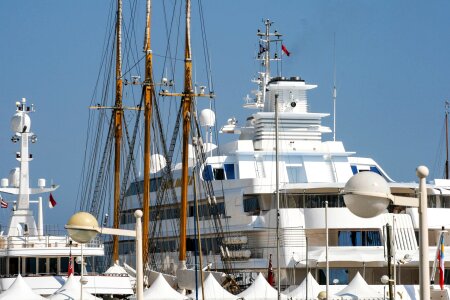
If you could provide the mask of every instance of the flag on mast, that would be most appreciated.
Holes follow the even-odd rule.
[[[73,258],[71,252],[71,246],[70,248],[69,261],[67,276],[68,277],[74,273]],[[70,247],[72,244],[70,242]]]
[[[270,285],[273,286],[275,285],[275,279],[273,270],[272,265],[272,254],[270,254],[269,261],[268,272],[268,276],[267,280]]]
[[[442,291],[444,288],[444,278],[445,274],[444,257],[444,234],[441,234],[441,236],[439,244],[439,257],[438,255],[439,263],[439,276],[440,274],[439,283]]]
[[[49,198],[49,207],[52,208],[56,206],[57,204],[57,203],[54,199],[52,195],[52,193],[50,193]]]
[[[2,208],[6,208],[8,207],[8,203],[4,200],[2,196],[0,194],[0,207]]]
[[[281,47],[283,52],[288,56],[290,56],[290,53],[284,45],[283,46],[283,43]]]

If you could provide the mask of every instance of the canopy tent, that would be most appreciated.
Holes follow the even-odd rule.
[[[46,299],[41,296],[35,293],[31,288],[25,281],[21,275],[19,274],[15,280],[9,288],[4,292],[0,294],[0,299],[5,300],[30,299],[28,300],[41,300]]]
[[[48,299],[57,300],[70,300],[81,299],[82,294],[82,299],[87,300],[98,300],[102,299],[94,296],[89,293],[84,289],[81,294],[81,284],[72,274],[70,276],[61,288],[56,291],[55,293],[48,297]]]
[[[277,290],[270,285],[262,274],[263,273],[259,273],[259,274],[253,283],[248,288],[237,296],[246,300],[260,300],[273,299],[277,299],[278,295]],[[281,294],[281,299],[288,299],[286,295]]]
[[[371,287],[367,283],[362,276],[358,272],[352,280],[347,286],[335,295],[342,296],[349,296],[353,299],[366,299],[366,298],[375,300],[376,299],[383,299],[383,295],[378,292]]]
[[[104,273],[105,274],[118,274],[129,275],[129,274],[124,267],[121,266],[117,263],[115,263],[107,269]]]
[[[164,276],[160,272],[157,277],[149,288],[144,291],[144,299],[161,300],[184,300],[189,298],[181,294],[174,290],[166,280]],[[129,299],[134,299],[133,297]]]
[[[298,298],[306,299],[307,296],[309,300],[310,299],[316,299],[318,294],[322,291],[321,287],[320,286],[312,275],[308,272],[307,276],[298,287],[293,290],[286,295],[289,297],[291,297],[295,299]]]
[[[203,287],[206,299],[211,300],[234,300],[238,297],[232,294],[227,291],[220,285],[212,274],[209,274],[203,283]],[[202,287],[201,286],[197,288],[198,299],[203,299]],[[196,295],[195,291],[188,295],[191,299],[196,299]]]

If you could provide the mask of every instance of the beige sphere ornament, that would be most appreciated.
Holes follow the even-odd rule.
[[[390,188],[384,178],[376,173],[368,171],[358,173],[351,177],[347,182],[344,188],[344,201],[348,209],[354,214],[363,218],[371,218],[379,215],[386,210],[393,196],[390,192]]]
[[[317,297],[318,300],[323,300],[327,299],[327,296],[326,291],[323,291],[319,292],[319,293]]]
[[[65,226],[67,230],[70,237],[75,241],[79,243],[87,243],[91,241],[98,233],[98,222],[96,218],[92,214],[85,212],[78,212],[70,218]]]

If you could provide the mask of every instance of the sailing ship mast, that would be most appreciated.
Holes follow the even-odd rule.
[[[144,140],[144,173],[143,196],[143,230],[142,234],[143,246],[143,262],[145,267],[148,260],[148,247],[149,243],[148,238],[149,233],[150,209],[150,168],[151,160],[150,162],[151,122],[153,99],[152,59],[152,52],[150,48],[151,43],[150,34],[151,12],[151,1],[147,0],[146,11],[146,25],[144,51],[146,59],[145,64],[144,99],[145,102],[144,107],[144,121],[145,125]]]
[[[117,0],[117,4],[118,6],[117,11],[116,34],[116,89],[114,113],[115,147],[114,154],[115,152],[114,165],[114,211],[113,228],[119,228],[120,197],[120,174],[121,168],[120,164],[121,160],[122,121],[123,119],[122,94],[123,85],[122,78],[121,38],[122,16],[122,0]],[[113,238],[113,253],[112,257],[113,263],[117,261],[119,257],[119,237],[115,235]]]
[[[184,89],[182,100],[183,135],[182,146],[182,166],[181,189],[181,201],[180,224],[180,233],[179,256],[180,269],[186,269],[186,240],[187,208],[188,199],[187,197],[188,181],[188,151],[191,120],[191,110],[193,94],[192,81],[192,63],[190,39],[190,13],[191,5],[190,0],[186,0],[186,17],[185,40]]]

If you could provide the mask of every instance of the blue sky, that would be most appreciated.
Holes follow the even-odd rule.
[[[287,76],[299,75],[309,83],[318,84],[318,88],[309,94],[310,108],[313,112],[332,112],[333,60],[333,37],[336,37],[336,68],[338,95],[337,118],[337,139],[343,141],[347,151],[356,151],[359,156],[373,157],[396,181],[415,181],[415,167],[420,164],[427,165],[433,178],[442,176],[442,157],[437,155],[442,137],[445,99],[449,99],[450,41],[450,3],[446,1],[267,1],[244,1],[202,1],[205,18],[216,98],[218,126],[222,126],[230,116],[235,116],[242,123],[251,111],[241,110],[242,98],[254,88],[250,81],[258,68],[254,59],[257,43],[256,30],[262,27],[261,19],[268,18],[275,22],[274,28],[284,35],[284,43],[292,54],[284,63],[283,72]],[[14,110],[14,102],[23,97],[35,104],[37,112],[32,115],[32,129],[38,136],[39,140],[32,150],[36,160],[31,163],[33,186],[41,176],[62,186],[54,194],[59,206],[51,210],[46,209],[47,223],[64,224],[74,210],[83,158],[88,109],[99,69],[111,1],[0,1],[0,104],[0,177],[6,177],[10,169],[16,166],[14,145],[10,142],[9,122]],[[153,50],[155,54],[162,53],[164,46],[162,23],[161,0],[154,0]],[[193,41],[194,62],[200,71],[202,51],[199,36],[199,24],[195,19],[198,3],[194,1]],[[137,4],[143,7],[136,17],[141,18],[143,25],[144,6],[141,0]],[[5,223],[6,212],[2,210],[0,223]],[[325,119],[325,125],[332,126],[332,117]],[[331,133],[324,139],[332,139]],[[130,5],[125,1],[125,10]],[[167,1],[169,7],[174,1]]]

